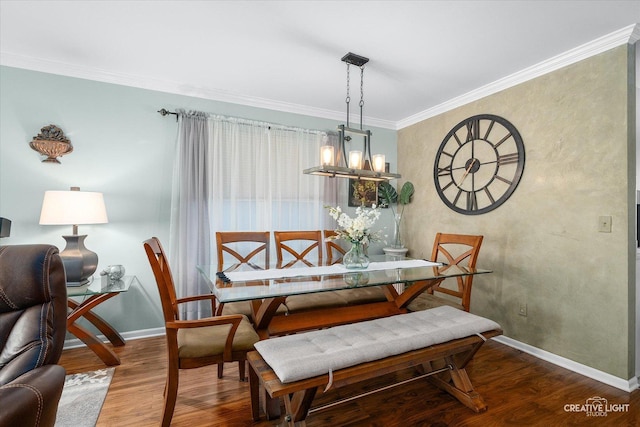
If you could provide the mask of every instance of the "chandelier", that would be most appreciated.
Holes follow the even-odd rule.
[[[347,64],[347,92],[346,97],[347,117],[346,124],[338,125],[339,137],[338,153],[334,153],[334,146],[321,146],[320,160],[322,165],[303,170],[304,174],[346,178],[373,181],[385,181],[400,178],[401,174],[394,174],[385,171],[385,156],[381,154],[372,155],[371,148],[371,131],[363,129],[363,120],[364,94],[363,90],[364,68],[369,59],[350,52],[340,59]],[[350,128],[350,68],[351,64],[360,68],[360,128]],[[352,150],[347,153],[344,141],[351,141],[352,135],[363,137],[364,146],[362,151],[358,150]]]

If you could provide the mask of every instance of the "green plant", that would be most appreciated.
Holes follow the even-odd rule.
[[[400,212],[402,215],[405,205],[410,203],[415,191],[414,185],[410,181],[406,181],[401,188],[399,194],[392,185],[387,182],[381,182],[378,189],[380,198],[384,203],[385,205],[390,207],[395,216],[395,212],[392,205],[395,203],[402,205],[402,211]]]

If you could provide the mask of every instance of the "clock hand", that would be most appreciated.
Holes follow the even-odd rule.
[[[460,185],[462,185],[462,184],[466,178],[476,161],[475,157],[466,169],[460,181]]]

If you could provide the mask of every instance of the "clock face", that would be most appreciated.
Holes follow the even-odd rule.
[[[496,208],[505,202],[515,190],[523,173],[525,158],[524,144],[518,130],[505,119],[494,115],[485,114],[474,116],[461,121],[446,135],[437,152],[434,167],[434,180],[437,192],[444,203],[454,211],[469,215],[483,214]]]

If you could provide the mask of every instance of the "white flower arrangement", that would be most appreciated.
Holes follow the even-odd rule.
[[[345,239],[352,243],[359,243],[366,245],[373,242],[382,240],[381,230],[372,234],[371,228],[379,218],[381,213],[380,208],[375,205],[370,209],[359,207],[355,211],[356,217],[352,218],[342,211],[340,207],[328,207],[330,216],[337,221],[340,228],[336,229],[336,236],[329,237],[328,240]]]

